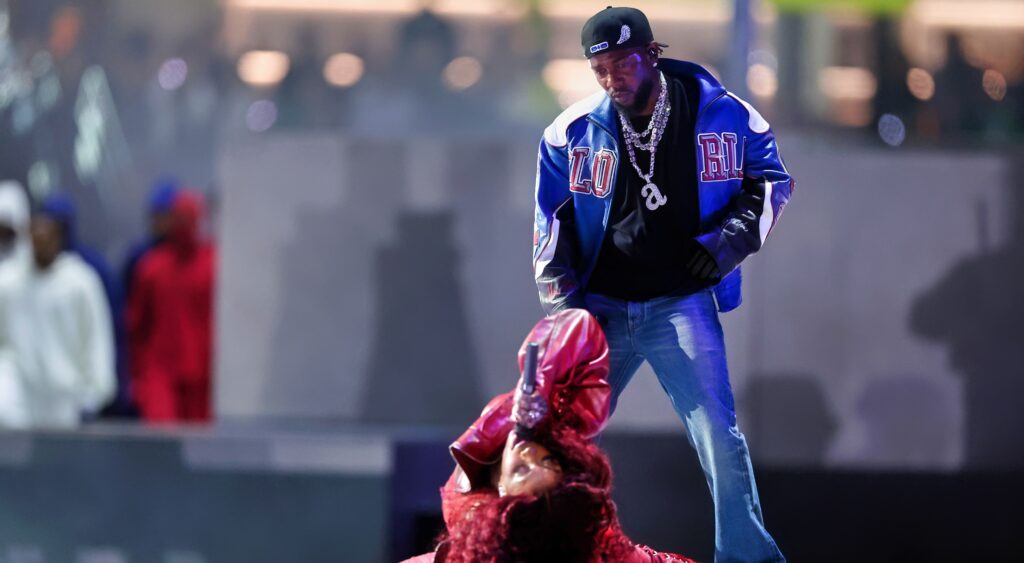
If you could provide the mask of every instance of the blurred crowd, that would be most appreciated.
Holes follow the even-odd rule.
[[[153,185],[148,204],[149,234],[130,248],[117,274],[102,254],[79,241],[76,230],[77,212],[74,200],[59,191],[32,205],[27,191],[17,181],[0,182],[0,428],[72,428],[99,417],[138,418],[154,423],[210,421],[210,406],[215,249],[204,234],[204,203],[201,196],[170,179],[161,179]]]

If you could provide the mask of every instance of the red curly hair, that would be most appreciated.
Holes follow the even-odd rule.
[[[563,473],[562,481],[552,490],[541,496],[524,495],[500,497],[492,487],[461,494],[450,485],[442,489],[442,499],[450,513],[448,535],[442,539],[436,561],[447,563],[512,563],[529,562],[590,563],[598,561],[621,561],[633,547],[619,529],[615,505],[610,496],[612,473],[608,459],[602,451],[569,425],[559,424],[534,434],[532,440],[545,446],[559,459]]]

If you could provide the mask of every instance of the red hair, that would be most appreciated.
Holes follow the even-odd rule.
[[[450,513],[448,535],[442,542],[437,561],[447,563],[517,563],[523,561],[557,561],[561,563],[590,563],[596,561],[620,561],[633,547],[619,530],[615,506],[610,496],[612,473],[606,454],[577,431],[565,424],[536,433],[533,440],[547,447],[559,459],[563,472],[563,479],[552,491],[540,496],[524,495],[500,497],[493,488],[484,488],[462,494],[449,485],[442,489],[442,499]]]

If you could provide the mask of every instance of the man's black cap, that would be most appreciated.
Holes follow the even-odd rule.
[[[583,26],[581,34],[581,40],[585,56],[589,59],[595,55],[615,50],[645,46],[653,41],[653,34],[647,17],[639,9],[624,7],[608,7],[591,17]]]

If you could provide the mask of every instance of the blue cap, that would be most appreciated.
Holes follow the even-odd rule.
[[[75,244],[76,238],[76,230],[77,208],[72,198],[64,193],[56,192],[44,199],[37,209],[35,213],[48,217],[60,224],[64,232],[64,236],[65,246],[69,248]]]
[[[158,213],[170,211],[177,196],[179,191],[179,183],[176,178],[168,177],[162,177],[155,181],[151,188],[149,199],[149,209],[150,213]]]

